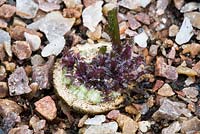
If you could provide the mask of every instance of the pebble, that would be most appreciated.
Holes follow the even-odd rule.
[[[82,4],[81,0],[63,0],[64,3],[67,8],[71,8],[72,6],[72,8],[76,6],[77,5]],[[90,1],[92,0],[87,0]],[[83,3],[84,3],[84,2],[83,1]]]
[[[26,27],[27,25],[22,19],[18,17],[14,17],[13,22],[13,26],[19,26]]]
[[[23,67],[19,67],[9,76],[8,81],[9,92],[10,96],[22,95],[23,94],[30,93],[32,91],[28,84],[29,84],[29,81],[25,71]]]
[[[137,2],[140,6],[144,8],[150,4],[151,2],[151,0],[134,0],[137,1]]]
[[[8,24],[5,20],[0,18],[0,28],[7,28]]]
[[[95,30],[96,31],[92,32],[90,30],[86,31],[88,32],[86,33],[89,38],[93,40],[99,40],[101,37],[102,32],[102,28],[101,25],[98,25]]]
[[[16,68],[16,64],[13,62],[11,62],[5,61],[4,64],[6,68],[6,71],[13,72],[14,72],[15,68]]]
[[[181,131],[182,133],[191,134],[195,133],[199,131],[200,131],[200,120],[196,117],[192,117],[194,118],[184,121],[183,122],[181,125]]]
[[[8,94],[8,87],[6,82],[0,82],[0,98],[3,98],[7,96]]]
[[[83,3],[85,7],[87,7],[95,3],[97,1],[95,0],[83,0]]]
[[[143,7],[144,8],[151,3],[151,0],[122,0],[117,3],[121,6],[129,9],[132,10],[138,9],[139,7]]]
[[[161,105],[159,109],[154,113],[152,117],[153,117],[154,120],[158,120],[162,119],[173,120],[177,119],[179,116],[183,114],[184,115],[188,117],[191,117],[192,116],[191,112],[187,109],[185,104],[184,103],[172,101],[166,98],[162,98],[164,99],[161,99]]]
[[[34,30],[25,28],[24,26],[17,26],[19,25],[12,27],[9,29],[9,33],[12,38],[13,39],[18,41],[19,40],[24,40],[25,39],[24,34],[25,32],[31,34],[38,35],[40,37],[44,36],[40,33],[38,32],[37,32]]]
[[[199,117],[200,117],[200,102],[199,100],[195,106],[195,113],[194,114]]]
[[[129,105],[125,107],[125,111],[130,114],[133,115],[135,115],[139,113],[138,109],[136,109],[133,105]]]
[[[32,67],[32,81],[37,83],[39,85],[39,89],[49,89],[51,85],[51,83],[50,85],[52,79],[51,74],[52,74],[52,70],[54,63],[55,58],[52,56],[50,56],[48,61],[44,64],[40,65],[36,65]]]
[[[153,91],[155,92],[156,91],[163,86],[164,82],[165,81],[160,80],[156,80],[156,82],[154,86],[153,87]]]
[[[7,19],[11,18],[14,14],[15,14],[16,10],[15,6],[10,5],[6,4],[3,4],[0,8],[0,17]]]
[[[16,124],[16,123],[20,123],[21,121],[20,115],[19,117],[18,114],[13,112],[11,112],[7,114],[3,119],[1,123],[2,123],[2,128],[6,134],[7,133],[8,133],[10,129],[14,127]]]
[[[174,60],[176,55],[176,52],[175,47],[172,47],[170,51],[166,56],[169,60],[170,59]]]
[[[129,37],[133,37],[137,35],[137,32],[134,31],[129,29],[126,29],[125,34],[129,36]]]
[[[97,1],[97,2],[85,8],[82,13],[83,23],[84,26],[88,28],[91,32],[94,32],[96,28],[100,21],[102,21],[103,17],[102,10],[103,1]]]
[[[149,49],[149,55],[153,56],[153,57],[157,55],[157,53],[159,46],[157,45],[151,45]]]
[[[11,44],[11,38],[8,32],[4,31],[5,30],[0,29],[0,38],[1,36],[0,40],[0,44],[4,44],[4,48],[9,57],[12,57]]]
[[[61,37],[58,37],[54,40],[53,40],[43,48],[41,53],[42,57],[47,57],[51,55],[55,55],[56,56],[61,53],[61,52],[63,49],[65,45],[65,38],[63,36],[59,36]]]
[[[169,127],[165,128],[162,129],[162,134],[176,134],[179,130],[180,132],[181,126],[181,124],[177,121],[175,122],[173,122]]]
[[[0,44],[0,61],[3,61],[6,55],[5,56],[4,45],[2,44]]]
[[[5,79],[7,75],[5,67],[2,65],[0,65],[0,81],[4,80]]]
[[[89,125],[101,125],[104,121],[105,123],[106,119],[105,115],[96,115],[92,118],[90,118],[86,120],[84,124]]]
[[[135,18],[133,14],[129,13],[127,13],[127,17],[129,25],[132,30],[134,30],[138,29],[141,25]]]
[[[179,31],[179,27],[176,25],[174,24],[170,26],[169,29],[169,36],[171,37],[175,37]]]
[[[36,16],[38,9],[39,9],[38,4],[35,3],[34,0],[25,1],[23,0],[16,0],[16,14],[23,18],[30,19],[34,18]]]
[[[120,38],[121,40],[121,36],[122,38],[125,32],[128,28],[128,23],[126,21],[122,21],[119,25]]]
[[[139,130],[144,133],[145,133],[149,130],[147,129],[150,129],[151,125],[149,121],[140,121],[139,123],[138,121]]]
[[[12,50],[15,55],[16,55],[18,59],[22,60],[27,59],[31,57],[32,51],[29,43],[25,41],[16,41],[12,46]]]
[[[26,65],[24,68],[26,73],[28,77],[32,74],[32,66],[30,65]]]
[[[147,42],[148,38],[147,34],[143,31],[143,32],[139,34],[134,37],[134,42],[138,44],[140,47],[145,48],[147,47]]]
[[[50,96],[46,96],[34,103],[35,107],[35,110],[41,114],[42,116],[49,120],[52,120],[56,118],[57,114],[57,109],[54,101]]]
[[[1,111],[0,109],[0,114],[3,118],[4,117],[10,113],[13,112],[17,114],[18,116],[22,111],[23,109],[14,101],[6,99],[0,99],[0,107]]]
[[[94,126],[90,126],[85,130],[84,134],[116,134],[118,127],[117,123],[113,121],[114,122],[104,123],[100,125]]]
[[[42,55],[36,54],[35,55],[31,57],[31,63],[34,67],[35,66],[41,65],[45,63],[45,60],[40,56]]]
[[[110,119],[116,120],[118,116],[120,113],[120,111],[118,110],[114,110],[110,111],[106,116],[109,120]]]
[[[33,130],[30,130],[28,125],[21,125],[21,126],[14,128],[11,129],[8,134],[33,134]]]
[[[190,22],[191,20],[192,26],[194,26],[196,28],[200,29],[200,12],[188,12],[190,13],[185,13],[184,16],[189,18]]]
[[[88,119],[88,115],[87,114],[83,116],[79,121],[78,126],[79,128],[84,126],[85,121]]]
[[[29,121],[29,124],[33,129],[35,133],[38,133],[45,128],[46,122],[46,120],[41,119],[43,120],[38,119],[40,118],[35,115],[32,117],[31,118]]]
[[[164,62],[164,58],[162,57],[157,57],[155,68],[155,75],[158,76],[164,77],[171,80],[176,80],[178,77],[178,73],[176,72],[176,68],[172,66],[168,65]]]
[[[179,74],[183,74],[189,76],[196,76],[197,74],[197,72],[190,68],[183,66],[178,66],[176,69],[177,73]]]
[[[136,13],[135,18],[136,20],[140,21],[140,22],[145,24],[148,25],[150,24],[150,17],[145,13],[141,12],[137,14]]]
[[[116,120],[119,126],[122,130],[122,133],[125,134],[135,134],[138,129],[138,123],[132,119],[128,116],[121,114],[119,114]]]
[[[175,7],[179,10],[180,10],[183,5],[184,5],[185,1],[186,0],[173,0],[174,2]]]
[[[185,17],[180,29],[176,36],[175,40],[177,44],[181,45],[188,42],[189,40],[190,42],[191,37],[194,35],[193,30],[193,29],[190,19],[187,17]]]
[[[45,57],[52,55],[58,55],[63,49],[65,44],[65,40],[63,36],[64,35],[70,30],[73,25],[75,21],[75,18],[64,18],[60,12],[56,11],[48,14],[43,18],[42,18],[37,21],[32,23],[33,24],[28,25],[29,28],[37,30],[38,29],[44,32],[46,36],[50,43],[45,46],[42,51],[42,56]],[[49,25],[46,25],[47,24]]]
[[[195,112],[196,110],[196,108],[195,103],[191,102],[187,105],[187,107],[191,112]]]
[[[153,96],[150,96],[147,101],[147,106],[148,108],[152,108],[154,106],[155,102],[155,100]]]
[[[195,81],[195,77],[188,77],[185,81],[186,86],[188,86],[194,83],[195,83],[196,79]]]
[[[45,34],[47,38],[50,43],[53,41],[55,42],[56,39],[60,40],[62,36],[63,36],[70,30],[73,25],[75,21],[75,18],[64,18],[60,12],[58,11],[54,11],[49,13],[44,17],[43,17],[36,21],[28,25],[27,28],[33,29],[35,30],[39,30],[45,33]]]
[[[31,34],[25,32],[24,35],[25,38],[28,43],[30,44],[32,51],[36,51],[40,48],[41,44],[41,40],[39,36]]]
[[[169,3],[169,0],[158,0],[157,2],[156,9],[157,9],[156,13],[157,15],[161,15],[164,14],[165,10],[167,7]]]
[[[148,104],[146,103],[141,104],[139,105],[139,109],[138,109],[142,115],[145,115],[149,110]],[[135,106],[137,105],[133,105]],[[136,108],[137,108],[138,107],[136,107]]]
[[[190,53],[192,57],[193,57],[197,56],[200,52],[200,44],[196,43],[190,43],[192,44],[188,44],[185,46],[184,47],[182,52],[183,54]]]
[[[183,88],[182,90],[186,96],[188,98],[195,99],[198,95],[199,93],[198,88],[194,87],[185,87],[187,88]]]
[[[120,22],[125,21],[129,20],[128,19],[126,15],[127,14],[120,13],[119,11],[117,18],[118,16],[118,21]],[[129,13],[128,11],[127,15]]]
[[[57,3],[54,1],[39,0],[37,0],[39,5],[39,9],[45,12],[51,12],[49,11],[59,10],[60,8],[60,7],[59,3]]]
[[[4,4],[7,0],[0,0],[0,6]]]
[[[39,87],[37,83],[35,82],[34,82],[30,84],[30,87],[32,90],[33,91],[28,94],[28,99],[32,99],[33,97],[37,97],[38,95]]]
[[[162,96],[169,97],[174,95],[175,94],[172,89],[170,85],[166,83],[158,90],[158,94]]]
[[[194,65],[192,69],[196,71],[199,77],[200,75],[200,61],[198,62]]]
[[[187,3],[182,7],[180,11],[181,13],[190,12],[194,10],[197,10],[199,8],[200,4],[196,2],[189,2]]]
[[[76,7],[72,8],[65,8],[63,11],[63,16],[67,18],[76,18],[76,19],[80,18],[82,14],[82,10],[83,6],[81,5],[77,5]]]

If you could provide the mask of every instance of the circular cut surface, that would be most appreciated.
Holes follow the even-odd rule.
[[[74,95],[70,93],[65,84],[63,84],[62,80],[62,76],[63,74],[61,64],[59,59],[55,64],[55,68],[53,73],[53,77],[54,87],[58,95],[70,106],[76,110],[78,110],[78,111],[92,114],[96,114],[106,112],[111,110],[116,109],[122,106],[123,105],[121,105],[124,100],[124,98],[123,96],[117,97],[114,101],[110,101],[97,104],[91,104],[91,103],[86,101],[86,100],[79,99]]]

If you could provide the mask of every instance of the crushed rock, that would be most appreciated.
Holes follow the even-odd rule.
[[[101,125],[104,121],[105,123],[106,118],[105,115],[96,115],[92,118],[90,118],[86,120],[84,124],[89,125]]]
[[[85,8],[82,13],[83,23],[84,26],[88,28],[91,32],[94,32],[96,28],[100,21],[102,21],[103,18],[102,9],[103,2],[101,1],[97,1],[97,2]]]
[[[56,118],[57,114],[57,109],[54,101],[50,96],[46,96],[36,102],[34,103],[35,107],[35,110],[40,113],[40,114],[48,120],[52,120]]]
[[[187,17],[185,17],[182,24],[180,29],[176,36],[175,40],[177,44],[181,45],[190,41],[191,37],[194,35],[193,30],[193,29],[190,19]]]
[[[191,112],[187,109],[185,104],[180,102],[175,102],[170,100],[166,98],[162,98],[164,99],[161,99],[161,105],[159,109],[154,113],[152,117],[154,118],[152,119],[158,120],[162,119],[173,120],[177,119],[179,116],[183,114],[184,115],[187,117],[191,117],[192,116]]]
[[[9,76],[8,81],[9,92],[10,96],[22,95],[23,94],[30,93],[32,91],[28,84],[29,84],[29,81],[25,71],[23,67],[19,67]]]
[[[16,0],[16,14],[23,18],[30,19],[35,17],[39,8],[38,9],[38,4],[33,1],[35,0],[24,1],[26,0]]]

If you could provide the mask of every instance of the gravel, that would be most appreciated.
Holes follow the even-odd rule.
[[[81,0],[0,0],[0,134],[42,134],[46,133],[63,134],[72,134],[76,133],[85,134],[140,134],[144,133],[151,134],[188,134],[199,133],[200,129],[200,100],[199,96],[200,86],[200,23],[200,1],[175,0]],[[128,90],[121,90],[126,99],[124,103],[115,109],[105,113],[91,114],[76,110],[76,107],[69,107],[57,94],[54,89],[52,74],[55,64],[71,47],[78,48],[82,51],[87,50],[84,61],[91,62],[93,58],[101,53],[95,50],[103,45],[107,46],[107,50],[101,50],[108,52],[114,48],[111,45],[113,40],[108,33],[108,12],[117,7],[121,46],[126,44],[132,47],[131,52],[138,64],[144,60],[144,64],[126,74],[141,72],[136,82],[129,85],[122,85],[128,87]],[[122,69],[128,66],[122,66],[123,62],[119,65]],[[115,81],[120,85],[122,80],[117,76],[121,80]],[[112,70],[114,75],[119,73]],[[111,61],[110,66],[115,65]],[[106,79],[107,84],[111,81]]]

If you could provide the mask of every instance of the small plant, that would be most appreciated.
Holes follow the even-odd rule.
[[[114,91],[118,91],[126,89],[128,86],[130,84],[140,76],[143,72],[142,70],[138,72],[137,68],[142,64],[144,64],[143,58],[139,56],[137,57],[133,57],[132,53],[132,49],[131,45],[127,44],[125,44],[121,45],[120,40],[119,29],[117,17],[117,10],[116,8],[112,10],[111,10],[108,15],[108,20],[109,24],[108,26],[109,32],[112,38],[112,44],[113,50],[109,53],[105,53],[106,50],[102,51],[106,47],[102,47],[99,52],[98,56],[94,57],[90,63],[85,62],[83,58],[78,54],[74,54],[73,51],[65,52],[65,55],[63,55],[62,60],[62,66],[69,72],[73,71],[75,73],[65,76],[71,79],[76,78],[80,83],[84,83],[84,84],[89,90],[94,88],[95,89],[101,90],[106,93],[108,93]]]
[[[107,46],[102,46],[98,48],[97,55],[93,56],[89,63],[82,54],[88,53],[82,51],[76,52],[72,49],[68,50],[64,52],[60,63],[64,78],[64,83],[69,92],[74,95],[79,99],[83,100],[89,103],[89,107],[94,104],[99,105],[99,108],[102,108],[101,104],[104,103],[107,108],[100,110],[102,112],[113,109],[123,102],[123,100],[116,102],[116,98],[122,97],[122,93],[127,92],[130,87],[133,88],[132,85],[140,75],[145,74],[143,69],[144,65],[144,61],[142,57],[133,55],[132,46],[131,44],[121,44],[120,40],[119,27],[117,17],[117,9],[115,8],[108,13],[108,27],[107,25],[108,32],[112,38],[112,50],[107,52]],[[108,106],[111,105],[107,102],[112,102],[114,106]],[[79,109],[84,109],[81,105]],[[89,110],[95,111],[93,108]]]

